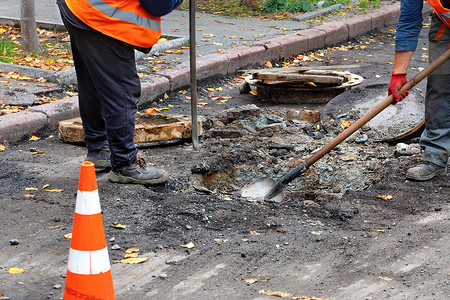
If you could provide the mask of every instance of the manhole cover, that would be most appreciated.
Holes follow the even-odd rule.
[[[331,99],[354,86],[359,85],[364,79],[358,75],[346,72],[326,70],[310,70],[299,72],[270,72],[266,70],[260,73],[255,73],[244,78],[246,83],[257,88],[257,93],[261,100],[282,103],[307,103],[311,104],[326,103]]]

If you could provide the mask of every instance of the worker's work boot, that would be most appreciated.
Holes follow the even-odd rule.
[[[158,184],[166,182],[169,178],[169,174],[164,170],[155,168],[148,166],[143,158],[137,157],[134,162],[129,165],[122,167],[118,168],[114,168],[109,172],[108,177],[111,182],[118,183],[123,183],[148,184]]]
[[[408,169],[407,173],[406,174],[406,178],[418,181],[424,181],[429,180],[436,176],[440,176],[448,174],[447,173],[447,168],[438,166],[432,163],[422,163],[424,164],[419,164],[418,166]]]
[[[106,169],[111,168],[110,155],[111,153],[109,147],[107,143],[105,143],[103,147],[99,150],[95,151],[88,151],[85,161],[89,161],[93,163],[94,163],[95,168],[101,168]]]

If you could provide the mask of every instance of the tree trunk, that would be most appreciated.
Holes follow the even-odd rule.
[[[253,2],[255,0],[241,0],[241,3],[245,6],[249,8],[253,8],[254,7]]]
[[[44,52],[44,47],[40,44],[38,35],[37,30],[35,12],[35,0],[20,0],[21,12],[21,27],[22,43],[24,54],[31,53],[35,53],[39,54]]]

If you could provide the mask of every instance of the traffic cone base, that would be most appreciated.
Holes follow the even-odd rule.
[[[107,293],[104,292],[107,287],[102,283],[111,282],[112,284],[112,277],[111,270],[105,273],[86,275],[82,275],[73,273],[68,270],[66,277],[66,285],[64,293],[64,299],[84,299],[95,300],[106,299],[104,300],[116,299],[115,297],[114,290],[108,289]],[[67,284],[67,282],[73,282],[69,287]]]

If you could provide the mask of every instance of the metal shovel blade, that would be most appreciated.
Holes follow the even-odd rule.
[[[241,196],[250,200],[258,201],[262,202],[265,201],[278,202],[282,202],[284,197],[284,193],[282,189],[279,193],[277,193],[268,199],[267,198],[268,194],[269,194],[278,182],[269,177],[261,177],[244,187],[241,191]]]

